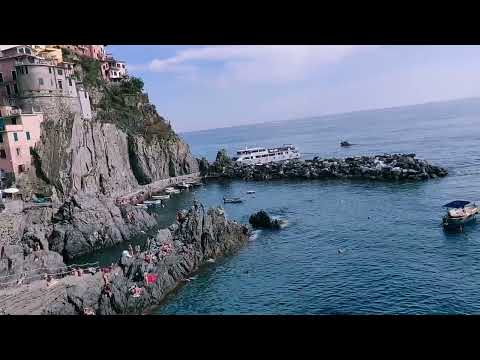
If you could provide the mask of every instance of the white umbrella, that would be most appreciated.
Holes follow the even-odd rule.
[[[7,188],[9,189],[4,189],[3,192],[6,193],[10,194],[14,194],[19,192],[19,189],[15,188]]]

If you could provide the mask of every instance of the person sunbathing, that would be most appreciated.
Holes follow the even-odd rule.
[[[47,274],[47,287],[51,287],[58,283],[59,282],[55,279],[49,274],[48,276]]]
[[[87,307],[85,307],[83,313],[84,311],[84,315],[95,315],[95,311],[91,308]]]

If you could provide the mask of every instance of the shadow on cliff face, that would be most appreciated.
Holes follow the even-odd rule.
[[[139,163],[138,155],[135,148],[133,136],[129,135],[127,139],[128,143],[128,153],[131,170],[137,181],[141,185],[145,185],[151,183],[152,179],[146,175]]]

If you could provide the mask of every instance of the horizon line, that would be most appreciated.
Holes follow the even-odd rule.
[[[473,96],[471,97],[467,97],[455,98],[443,100],[436,100],[410,104],[403,105],[399,105],[376,108],[369,108],[349,111],[329,113],[320,115],[313,115],[297,118],[291,118],[279,120],[274,120],[255,122],[247,124],[228,126],[184,131],[179,131],[178,134],[185,134],[203,132],[211,131],[215,130],[235,128],[257,125],[267,124],[281,122],[296,121],[319,118],[344,115],[356,113],[376,111],[385,110],[390,110],[409,107],[426,105],[440,103],[468,100],[473,100],[475,99],[480,100],[480,96]]]

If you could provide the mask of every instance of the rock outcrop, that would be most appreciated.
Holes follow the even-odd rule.
[[[232,162],[225,166],[220,166],[216,161],[210,166],[209,173],[213,176],[218,176],[228,178],[240,178],[246,180],[263,180],[289,178],[322,179],[365,179],[383,181],[411,180],[416,181],[446,176],[449,172],[441,167],[433,165],[424,160],[417,159],[414,154],[388,154],[384,155],[351,157],[343,159],[321,159],[317,157],[311,160],[292,160],[261,165],[248,165]],[[222,158],[222,164],[227,163]]]
[[[223,210],[219,208],[206,210],[202,205],[196,204],[191,208],[178,213],[177,222],[166,229],[160,230],[155,237],[149,241],[145,250],[131,257],[124,255],[117,265],[105,272],[109,285],[105,285],[103,273],[78,277],[68,276],[55,285],[59,290],[55,298],[49,297],[44,283],[40,281],[34,289],[42,288],[36,292],[39,297],[45,296],[42,308],[36,307],[37,313],[50,314],[83,314],[85,309],[92,309],[95,314],[139,314],[160,303],[167,293],[183,282],[188,280],[189,276],[207,262],[212,262],[215,258],[233,253],[248,240],[249,232],[247,227],[225,218]],[[12,297],[11,293],[0,292],[0,307],[7,314],[23,310],[21,306],[7,301]],[[138,297],[133,294],[136,287]],[[23,292],[21,286],[16,292]],[[16,311],[9,311],[10,307]]]
[[[273,219],[269,216],[267,212],[266,212],[262,210],[252,215],[251,215],[249,219],[249,223],[251,224],[253,228],[276,229],[280,229],[281,227],[282,222],[281,221],[277,219]]]
[[[29,246],[40,243],[42,248],[57,251],[67,259],[124,241],[137,232],[155,226],[157,222],[143,209],[115,203],[116,197],[138,191],[140,186],[170,177],[198,172],[198,164],[187,145],[174,132],[167,121],[159,116],[147,96],[134,86],[138,81],[127,81],[123,83],[89,90],[95,92],[94,106],[96,117],[90,120],[82,119],[80,115],[66,111],[57,116],[48,116],[42,124],[42,136],[33,151],[33,168],[20,182],[22,190],[27,198],[34,194],[44,194],[52,197],[53,203],[50,210],[32,209],[23,213],[24,228],[23,242]]]

